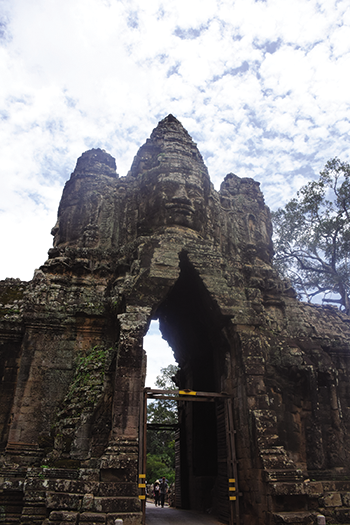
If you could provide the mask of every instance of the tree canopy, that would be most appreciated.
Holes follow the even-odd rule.
[[[274,233],[275,265],[283,276],[290,279],[300,298],[316,302],[319,297],[323,302],[336,304],[349,315],[350,312],[350,275],[349,260],[350,238],[350,164],[341,162],[337,157],[328,161],[318,180],[309,182],[299,190],[296,197],[272,214]]]

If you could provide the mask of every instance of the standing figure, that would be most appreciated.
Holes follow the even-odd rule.
[[[159,482],[160,481],[156,480],[153,486],[153,490],[155,506],[159,505],[160,503],[160,491]]]
[[[163,476],[162,480],[160,484],[160,499],[161,507],[163,508],[164,506],[165,496],[167,493],[168,489],[168,485],[164,476]]]

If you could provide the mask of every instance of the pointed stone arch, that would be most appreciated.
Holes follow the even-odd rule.
[[[178,279],[157,308],[155,314],[159,320],[162,334],[172,348],[180,369],[176,378],[178,388],[206,392],[223,392],[233,388],[228,378],[230,374],[230,344],[224,332],[228,319],[223,316],[205,286],[198,271],[190,261],[188,252],[182,250],[179,254],[179,263],[180,273]],[[225,422],[218,423],[218,406],[211,401],[197,403],[180,403],[179,410],[180,431],[178,436],[179,444],[179,453],[178,460],[181,465],[181,482],[178,488],[181,493],[181,503],[184,508],[191,508],[203,511],[213,507],[219,513],[220,489],[220,480],[224,473],[218,467],[218,456],[226,456],[226,444],[225,437],[219,436],[219,432],[225,435]],[[227,470],[224,466],[225,476],[227,481]],[[225,450],[219,450],[223,445]],[[219,443],[220,437],[223,442]]]

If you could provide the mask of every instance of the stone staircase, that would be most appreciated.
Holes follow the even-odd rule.
[[[135,482],[100,481],[100,470],[84,468],[77,469],[31,467],[13,470],[12,476],[6,469],[6,480],[0,469],[0,523],[18,525],[91,525],[95,524],[114,525],[115,520],[119,518],[123,520],[124,525],[134,525],[141,522],[141,509],[137,486]]]
[[[109,525],[114,525],[116,518],[122,518],[124,525],[133,525],[141,521],[140,505],[136,484],[132,482],[109,482],[100,481],[100,469],[75,469],[32,467],[28,469],[24,485],[24,503],[21,518],[16,523],[35,525],[69,525],[73,524],[86,525],[100,524]]]
[[[274,519],[274,523],[277,524],[300,525],[303,524],[317,524],[317,514],[310,512],[283,512],[281,513],[274,513],[273,517]]]
[[[0,468],[0,523],[7,523],[5,525],[18,524],[22,513],[24,503],[23,500],[23,488],[26,472],[26,468],[17,465],[12,467]]]
[[[308,524],[316,524],[318,515],[326,516],[326,524],[350,524],[350,479],[333,472],[326,472],[309,473],[311,479],[305,479],[302,471],[295,466],[283,447],[273,447],[269,449],[262,450],[260,455],[264,469],[264,476],[269,488],[270,507],[272,511],[272,523],[293,525]]]

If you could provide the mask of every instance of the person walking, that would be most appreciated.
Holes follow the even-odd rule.
[[[160,503],[162,508],[164,508],[164,505],[165,497],[167,493],[168,489],[168,485],[164,476],[163,476],[162,480],[160,483],[159,490],[160,488]]]
[[[160,481],[156,480],[153,486],[153,490],[155,506],[156,508],[158,504],[159,506],[160,504],[160,493],[159,482]]]

